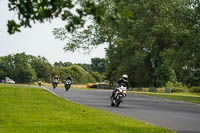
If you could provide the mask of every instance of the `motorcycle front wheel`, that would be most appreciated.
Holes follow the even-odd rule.
[[[116,107],[120,107],[119,106],[121,102],[117,102],[116,105]]]
[[[111,97],[111,106],[114,107],[115,106],[115,102],[113,97]]]
[[[56,85],[53,85],[53,89],[57,88],[56,87]]]
[[[117,101],[116,99],[117,103],[116,101],[116,107],[120,107],[119,106],[121,102],[121,96],[117,96]]]
[[[111,106],[114,107],[116,105],[113,103],[111,103]]]

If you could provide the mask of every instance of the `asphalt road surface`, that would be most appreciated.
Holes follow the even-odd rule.
[[[140,94],[128,93],[126,98],[125,98],[123,103],[121,103],[119,107],[111,107],[109,98],[112,92],[109,90],[87,90],[71,89],[67,92],[62,88],[56,88],[55,90],[51,88],[46,88],[51,92],[62,98],[78,103],[88,106],[109,111],[115,113],[129,117],[148,123],[162,127],[171,129],[176,131],[180,133],[200,133],[200,105],[182,102],[166,99],[142,95]]]

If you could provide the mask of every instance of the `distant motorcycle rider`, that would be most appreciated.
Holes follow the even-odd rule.
[[[56,74],[53,78],[52,85],[54,90],[57,86],[59,81],[59,79],[57,75]]]
[[[68,76],[65,81],[64,85],[67,92],[70,88],[72,83],[72,78],[69,76]]]
[[[125,89],[129,89],[128,79],[128,75],[124,74],[123,73],[122,78],[120,78],[118,82],[117,82],[119,86],[122,86],[127,88]],[[117,87],[115,90],[113,90],[111,98],[115,96],[115,94],[118,89]]]
[[[65,84],[70,84],[70,87],[72,83],[72,79],[69,75],[66,79],[64,84],[67,85]]]
[[[66,79],[66,82],[68,80],[72,81],[72,79],[69,75]]]
[[[56,74],[53,78],[53,80],[57,80],[58,81],[59,80],[57,75]]]
[[[41,83],[42,83],[40,79],[39,78],[38,83],[39,87],[41,87]]]

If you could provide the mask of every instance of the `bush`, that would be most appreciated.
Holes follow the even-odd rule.
[[[165,87],[170,88],[171,88],[171,92],[173,93],[174,92],[188,92],[188,88],[181,83],[179,82],[171,83],[173,82],[167,82]]]
[[[172,93],[177,92],[187,92],[187,90],[182,88],[180,88],[172,87],[171,90]]]
[[[90,73],[96,81],[97,82],[102,82],[102,75],[100,73],[96,72],[92,72]]]
[[[85,84],[91,82],[93,83],[97,81],[87,72],[81,67],[76,65],[72,65],[74,66],[64,67],[63,67],[59,69],[59,73],[60,81],[63,81],[67,78],[65,77],[71,76],[72,78],[73,84]]]
[[[193,87],[189,90],[191,90],[191,92],[198,93],[200,93],[200,87]]]

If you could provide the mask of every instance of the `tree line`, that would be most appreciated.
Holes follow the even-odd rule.
[[[71,76],[74,84],[83,84],[91,82],[100,82],[104,79],[103,75],[105,72],[105,59],[97,58],[92,58],[91,60],[91,64],[74,64],[70,62],[55,62],[52,66],[45,57],[37,56],[27,55],[24,53],[18,53],[16,54],[0,57],[0,79],[5,79],[5,77],[8,77],[14,80],[18,83],[31,83],[36,81],[39,79],[45,82],[52,82],[52,80],[53,76],[58,75],[61,82],[65,80],[67,76]]]

